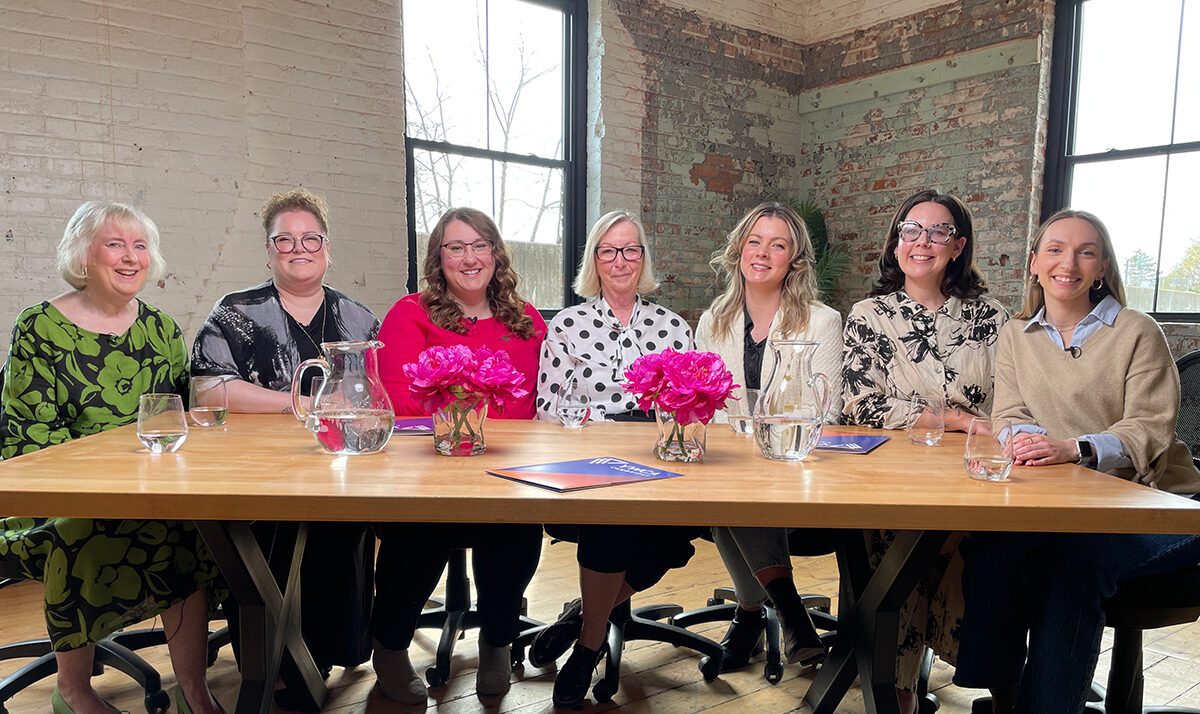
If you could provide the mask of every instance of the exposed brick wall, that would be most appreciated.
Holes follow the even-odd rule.
[[[158,286],[148,286],[141,297],[177,318],[190,338],[220,294],[267,278],[258,209],[270,194],[299,184],[324,193],[331,203],[335,264],[329,282],[382,311],[404,290],[405,264],[400,23],[398,3],[354,0],[329,6],[293,0],[169,0],[125,6],[70,0],[48,0],[3,10],[0,53],[0,255],[7,269],[0,278],[0,328],[6,353],[8,329],[20,308],[68,290],[53,268],[54,249],[70,215],[85,199],[106,198],[133,202],[159,224],[168,271]]]

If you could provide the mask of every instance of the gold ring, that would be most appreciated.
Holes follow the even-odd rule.
[[[1033,441],[1030,437],[1026,440],[1026,444],[1028,445],[1032,445]]]

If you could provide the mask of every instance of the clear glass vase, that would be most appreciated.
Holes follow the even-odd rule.
[[[656,409],[658,434],[654,449],[655,456],[661,460],[671,462],[698,462],[702,460],[705,450],[706,424],[700,422],[680,423],[676,421],[674,413]]]
[[[477,394],[466,394],[433,414],[434,444],[437,453],[448,456],[472,456],[482,454],[487,450],[483,428],[487,413],[488,403],[486,396]]]

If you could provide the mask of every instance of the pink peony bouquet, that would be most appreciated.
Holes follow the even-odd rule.
[[[662,352],[638,357],[624,374],[628,382],[622,385],[626,392],[638,395],[638,407],[645,410],[653,408],[672,413],[679,424],[699,423],[708,424],[716,411],[724,407],[726,400],[732,396],[734,385],[732,375],[718,355],[710,352],[677,352],[671,348]]]
[[[474,350],[464,345],[430,347],[421,352],[416,362],[404,365],[402,371],[411,380],[410,390],[421,406],[431,414],[468,395],[482,395],[497,407],[504,407],[509,401],[524,397],[528,392],[520,387],[525,376],[514,367],[507,352],[492,350],[484,346]]]

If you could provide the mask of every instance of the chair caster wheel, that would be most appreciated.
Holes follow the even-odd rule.
[[[723,600],[713,597],[707,598],[706,605],[709,607],[711,607],[723,604]]]
[[[436,666],[427,669],[425,674],[428,686],[433,687],[437,687],[446,683],[447,679],[444,675],[439,672]]]
[[[171,705],[170,696],[164,691],[160,689],[155,692],[147,694],[144,699],[144,705],[148,714],[165,714]]]
[[[712,657],[703,657],[699,664],[699,669],[705,681],[710,682],[716,679],[720,674],[722,662],[722,657],[718,656]]]
[[[783,666],[781,662],[767,662],[764,667],[764,677],[769,684],[778,684],[782,679],[783,675]]]
[[[610,702],[617,691],[617,685],[608,683],[606,680],[602,679],[593,687],[593,696],[597,703],[605,703]]]

